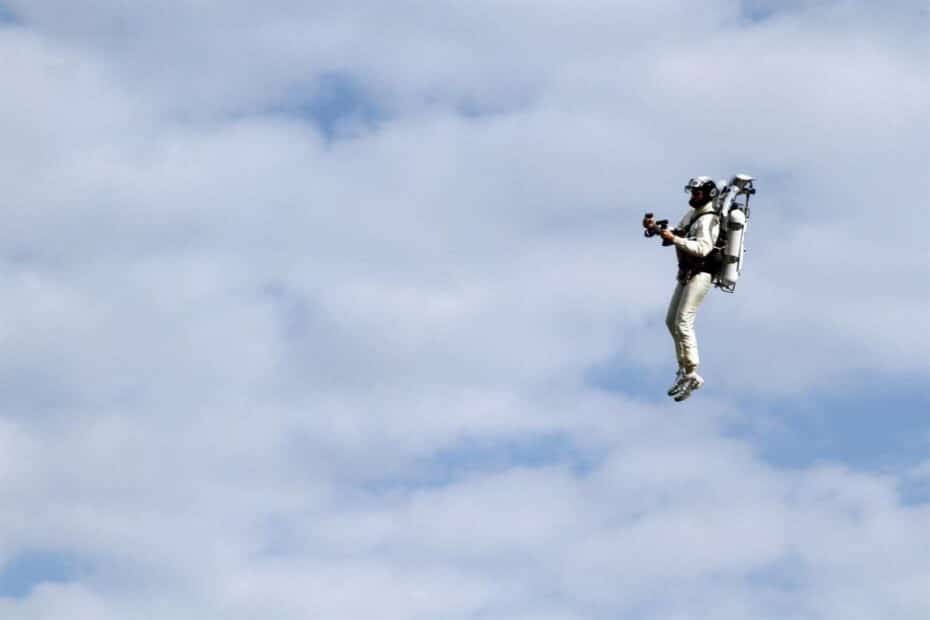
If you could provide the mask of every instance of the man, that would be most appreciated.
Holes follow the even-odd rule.
[[[689,209],[675,230],[659,230],[664,245],[675,245],[678,261],[678,282],[670,302],[666,317],[666,323],[675,344],[678,367],[675,380],[668,393],[677,403],[687,399],[693,392],[703,386],[704,380],[697,372],[700,360],[694,326],[697,310],[713,283],[713,276],[720,267],[719,251],[715,251],[719,228],[719,218],[715,212],[713,199],[719,191],[713,180],[708,177],[698,177],[690,180],[684,190],[690,194]],[[651,231],[655,229],[656,221],[648,216],[643,222],[644,227]]]

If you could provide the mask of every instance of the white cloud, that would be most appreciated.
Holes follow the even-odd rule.
[[[876,475],[838,464],[787,471],[767,463],[746,440],[726,437],[729,422],[756,414],[731,400],[751,394],[764,403],[863,371],[926,377],[927,333],[914,329],[927,309],[926,241],[906,215],[926,202],[926,69],[916,4],[900,2],[883,11],[854,2],[796,3],[749,25],[741,3],[587,3],[582,7],[559,2],[336,4],[160,3],[157,11],[102,2],[58,3],[7,2],[23,22],[0,29],[8,85],[0,96],[5,222],[2,232],[0,491],[10,509],[0,514],[0,567],[30,548],[67,549],[92,567],[72,584],[40,584],[21,600],[0,599],[0,616],[15,618],[343,618],[829,618],[924,617],[927,613],[927,504],[905,504],[896,490],[908,471]],[[711,386],[681,409],[670,410],[636,387],[642,376],[671,365],[671,345],[661,321],[672,283],[672,257],[643,239],[636,226],[645,209],[678,218],[687,176],[741,170],[759,175],[747,274],[736,297],[713,297],[698,322]],[[283,114],[311,101],[321,75],[344,76],[385,115],[373,126],[352,123],[332,141],[312,120]],[[617,392],[600,393],[585,382],[591,367],[618,360]]]

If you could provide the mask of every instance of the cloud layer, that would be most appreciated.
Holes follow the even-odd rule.
[[[930,613],[930,514],[925,493],[906,497],[902,489],[924,489],[930,429],[917,413],[926,401],[930,264],[920,220],[930,202],[926,9],[917,2],[712,2],[697,12],[690,3],[439,2],[327,3],[164,2],[155,10],[96,0],[69,3],[7,1],[0,36],[7,86],[0,97],[3,190],[0,463],[0,617],[31,619],[187,618],[519,618],[918,619]],[[681,408],[661,396],[674,359],[661,319],[673,284],[673,258],[636,229],[643,210],[677,218],[686,207],[679,188],[690,175],[742,172],[759,176],[745,277],[736,296],[712,295],[697,323],[709,386]],[[885,383],[902,393],[894,411],[872,411],[918,447],[877,446],[886,465],[824,457],[789,468],[771,440],[802,417],[821,416],[829,437],[868,441],[842,432],[848,411],[830,399],[866,402]]]

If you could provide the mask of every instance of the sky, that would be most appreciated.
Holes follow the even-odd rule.
[[[925,224],[930,206],[930,20],[925,2],[844,0],[575,1],[559,0],[229,1],[0,0],[0,210],[0,618],[15,620],[689,620],[920,620],[930,617],[930,249]],[[744,272],[734,295],[711,291],[696,320],[706,386],[683,404],[664,396],[676,364],[663,316],[675,284],[674,254],[640,232],[644,211],[676,220],[688,209],[682,187],[694,175],[725,178],[740,172],[756,176]]]

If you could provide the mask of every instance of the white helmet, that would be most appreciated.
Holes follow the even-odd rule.
[[[699,189],[703,190],[708,198],[715,198],[719,191],[716,183],[711,177],[705,176],[698,176],[690,179],[684,187],[685,193],[689,193],[695,189]]]

